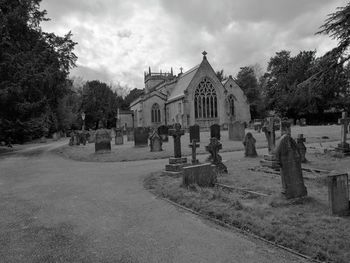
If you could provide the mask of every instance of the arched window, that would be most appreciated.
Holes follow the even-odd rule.
[[[194,103],[195,111],[195,118],[217,118],[218,114],[217,109],[217,98],[215,90],[212,84],[209,79],[205,78],[199,83],[199,84],[195,91]]]
[[[151,122],[154,123],[160,123],[161,121],[161,117],[160,108],[159,104],[156,103],[152,105],[151,114]]]
[[[229,112],[231,116],[234,116],[235,114],[234,101],[234,97],[235,96],[231,95],[228,97],[229,107]]]

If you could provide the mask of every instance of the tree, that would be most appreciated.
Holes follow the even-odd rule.
[[[129,107],[131,102],[132,102],[138,98],[145,93],[143,92],[145,91],[138,89],[134,88],[134,89],[129,92],[129,93],[125,98],[125,105],[126,103],[127,107]]]
[[[222,68],[221,70],[216,72],[216,76],[217,76],[220,82],[227,80],[229,78],[224,74],[224,70]]]
[[[40,0],[1,0],[0,5],[0,30],[1,34],[0,47],[0,138],[5,139],[10,135],[15,141],[20,142],[47,134],[58,128],[57,109],[59,100],[67,94],[70,84],[67,78],[70,69],[75,65],[76,57],[73,50],[76,43],[71,40],[72,36],[70,32],[63,37],[56,36],[52,33],[46,33],[41,30],[40,23],[46,20],[46,11],[39,11]]]

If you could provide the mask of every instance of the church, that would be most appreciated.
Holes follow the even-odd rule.
[[[144,80],[145,86],[143,95],[130,104],[130,109],[133,113],[134,117],[134,127],[154,127],[162,125],[171,125],[175,123],[180,123],[182,127],[186,128],[197,123],[202,128],[207,128],[214,124],[225,126],[230,122],[236,121],[249,122],[251,117],[250,114],[250,108],[246,97],[241,89],[230,75],[227,80],[220,82],[207,58],[207,54],[204,50],[201,63],[185,72],[174,75],[173,71],[166,73],[155,73],[150,70],[144,73]]]

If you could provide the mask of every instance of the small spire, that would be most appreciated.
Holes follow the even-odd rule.
[[[173,68],[171,66],[171,75],[173,75]]]
[[[151,67],[149,65],[149,74],[151,74]]]
[[[206,59],[207,52],[205,51],[202,52],[203,58],[204,59]]]
[[[184,68],[180,67],[180,72],[181,70],[180,74],[184,73],[183,72],[182,73],[183,69]]]

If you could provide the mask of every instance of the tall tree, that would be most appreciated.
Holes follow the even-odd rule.
[[[224,70],[222,69],[218,71],[216,71],[216,75],[218,78],[220,82],[227,80],[229,78],[224,74]]]
[[[4,139],[9,136],[20,142],[34,137],[38,137],[58,128],[57,111],[59,100],[68,92],[70,84],[67,78],[70,68],[74,66],[76,58],[73,50],[76,43],[71,40],[72,36],[70,32],[63,37],[56,36],[52,33],[46,33],[41,30],[40,23],[46,20],[46,11],[39,11],[40,0],[1,0],[0,5],[0,29],[1,35],[0,46],[0,136]]]

